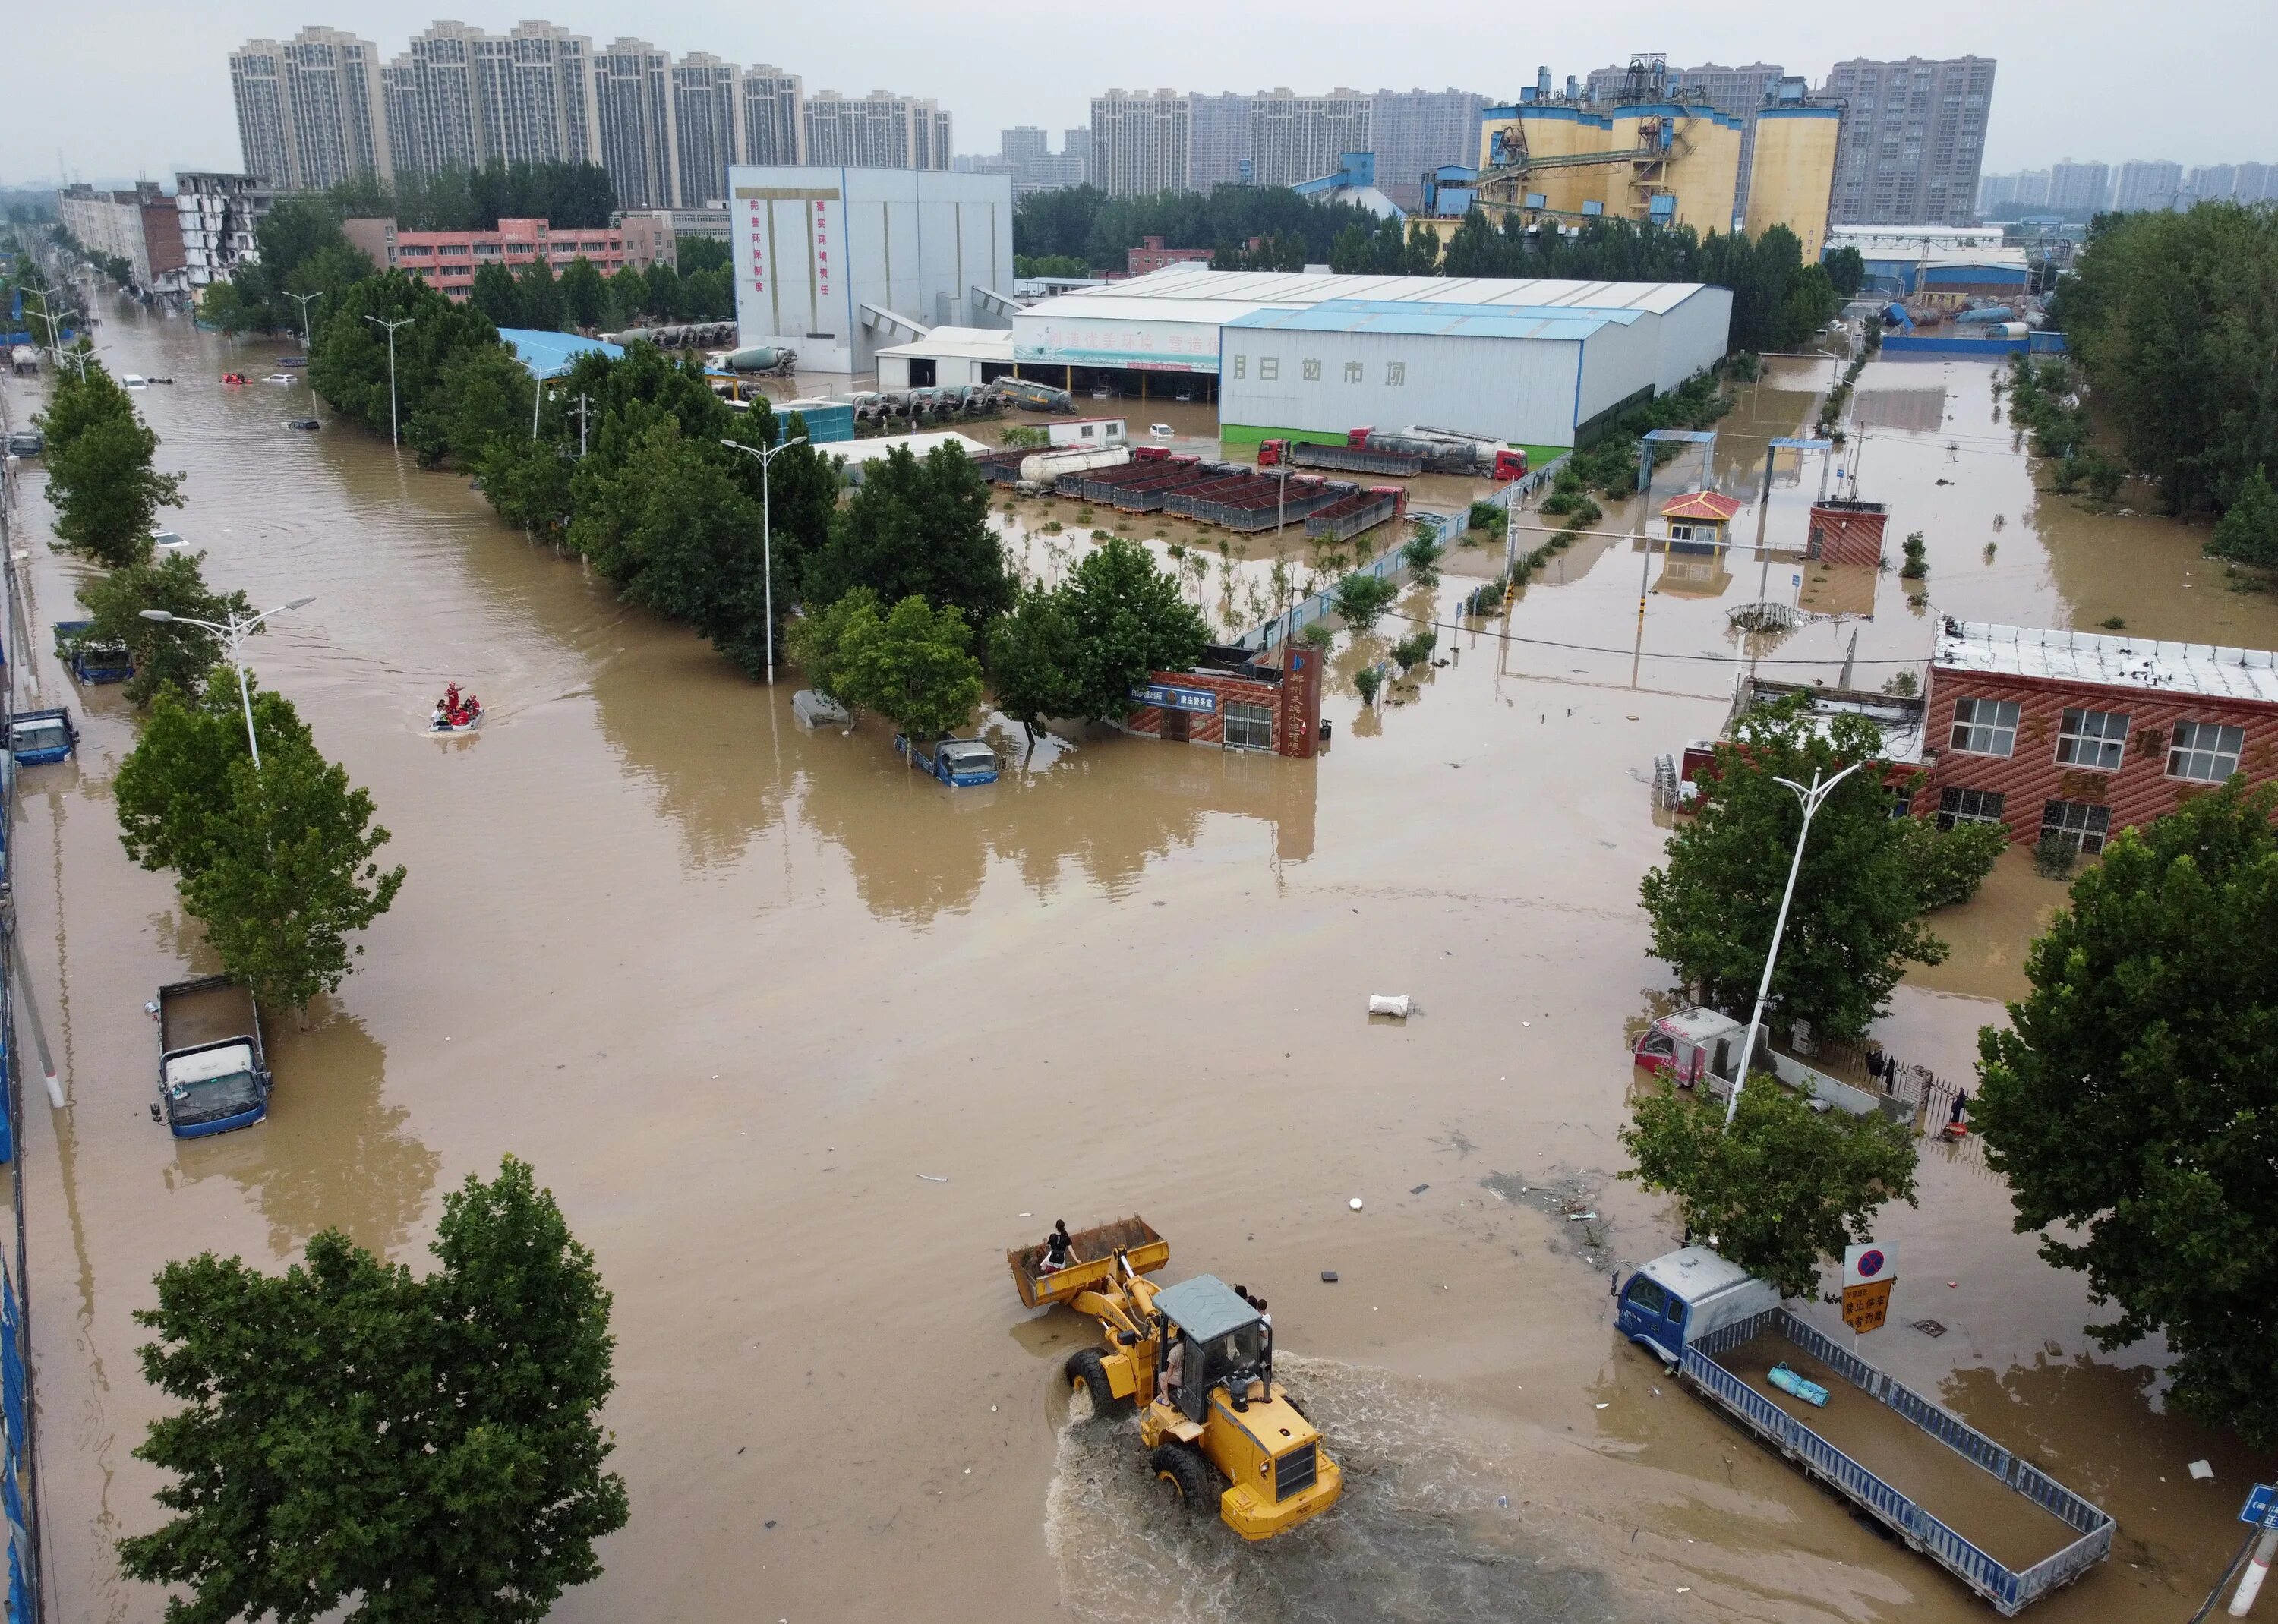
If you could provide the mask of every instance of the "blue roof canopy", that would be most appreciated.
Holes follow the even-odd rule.
[[[613,360],[622,358],[625,352],[620,346],[563,332],[538,330],[501,328],[498,335],[521,362],[535,377],[550,379],[565,375],[582,355],[598,352]]]

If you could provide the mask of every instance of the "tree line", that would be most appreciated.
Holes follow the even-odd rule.
[[[1173,191],[1148,195],[1112,198],[1100,187],[1087,185],[1029,194],[1017,202],[1013,222],[1015,255],[1072,257],[1090,267],[1123,271],[1127,251],[1155,235],[1173,248],[1216,249],[1219,269],[1302,269],[1307,250],[1316,261],[1325,257],[1329,244],[1348,226],[1374,227],[1375,216],[1353,205],[1319,200],[1280,187],[1221,184],[1207,192]],[[1272,238],[1282,246],[1276,259],[1296,259],[1295,264],[1242,265],[1244,248],[1252,238]]]
[[[602,165],[566,162],[515,163],[472,168],[453,165],[431,172],[405,172],[389,179],[367,173],[336,185],[323,194],[329,204],[345,217],[389,217],[407,231],[493,231],[501,218],[542,218],[561,228],[597,229],[608,226],[618,208],[613,184]]]
[[[126,852],[147,868],[173,870],[185,911],[198,920],[223,965],[273,1010],[296,1009],[340,983],[361,949],[346,940],[385,912],[405,878],[401,865],[383,873],[372,858],[389,834],[373,824],[371,798],[321,754],[289,700],[271,692],[252,693],[253,726],[263,752],[256,768],[221,639],[189,619],[221,623],[252,613],[244,594],[210,589],[202,573],[203,554],[156,550],[152,530],[160,508],[181,505],[182,476],[156,470],[157,436],[139,417],[127,393],[84,348],[85,365],[62,369],[40,423],[47,440],[48,489],[57,544],[103,568],[78,589],[94,641],[126,646],[136,667],[126,697],[145,712],[143,728],[111,786]],[[144,618],[153,609],[180,618],[165,623]]]

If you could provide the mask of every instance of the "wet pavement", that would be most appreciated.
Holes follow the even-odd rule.
[[[116,689],[73,695],[42,650],[42,692],[87,712],[79,762],[25,773],[14,865],[24,942],[71,1104],[27,1107],[29,1273],[56,1618],[155,1620],[164,1598],[116,1577],[109,1541],[156,1525],[155,1473],[128,1455],[156,1407],[133,1355],[157,1268],[203,1247],[277,1265],[325,1225],[418,1265],[447,1187],[516,1153],[555,1191],[615,1293],[619,1389],[608,1409],[633,1517],[557,1618],[1977,1619],[1979,1604],[1716,1417],[1611,1332],[1605,1270],[1675,1244],[1663,1205],[1612,1179],[1632,1077],[1623,1031],[1668,993],[1635,895],[1663,839],[1647,796],[1652,757],[1716,728],[1747,653],[1724,610],[1801,568],[1735,559],[1713,580],[1666,579],[1619,509],[1525,588],[1509,622],[1442,633],[1444,666],[1364,714],[1349,679],[1384,636],[1338,651],[1330,752],[1310,764],[1089,734],[1050,741],[990,789],[948,792],[900,766],[878,724],[814,735],[690,633],[616,605],[604,583],[497,523],[462,476],[423,472],[353,428],[284,431],[306,391],[213,381],[269,352],[125,311],[98,331],[114,368],[180,380],[138,396],[190,499],[170,521],[259,606],[317,595],[255,645],[255,663],[374,797],[410,880],[340,995],[270,1028],[279,1088],[265,1125],[179,1147],[149,1122],[152,987],[210,965],[165,878],[122,857],[107,789],[132,728]],[[2052,1622],[2184,1617],[2233,1548],[2231,1517],[2256,1463],[2158,1408],[2158,1346],[2092,1353],[2082,1281],[2040,1264],[1975,1145],[1925,1147],[1921,1203],[1882,1225],[1900,1264],[1892,1323],[1861,1350],[2116,1514],[2114,1559],[2036,1612]],[[1172,1239],[1173,1277],[1209,1269],[1269,1298],[1293,1369],[1354,1475],[1346,1505],[1268,1552],[1162,1520],[1130,1437],[1069,1416],[1058,1371],[1082,1328],[1019,1309],[1004,1248],[1135,1211]],[[2278,605],[2228,587],[2188,530],[2036,494],[1976,366],[1876,362],[1860,389],[1945,392],[1937,429],[1873,428],[1857,458],[1863,493],[1930,538],[1929,609],[2278,647]],[[2013,857],[1971,908],[1939,922],[1954,957],[1902,987],[1882,1036],[1907,1057],[1959,1078],[2059,888]],[[1831,677],[1854,632],[1862,686],[1923,659],[1930,630],[1891,576],[1787,584],[1876,612],[1759,642],[1774,671]],[[1720,468],[1745,480],[1743,433],[1795,433],[1831,368],[1779,362],[1719,439]],[[424,733],[427,705],[451,679],[484,697],[485,728],[447,742]],[[34,625],[67,616],[77,567],[34,541]],[[1403,607],[1444,621],[1478,562]],[[1773,538],[1817,485],[1809,468],[1774,490]],[[1368,993],[1409,992],[1421,1010],[1403,1025],[1366,1017]]]

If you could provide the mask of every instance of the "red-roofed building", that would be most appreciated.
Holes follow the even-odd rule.
[[[1739,500],[1712,492],[1693,492],[1671,499],[1661,509],[1671,545],[1688,543],[1695,549],[1726,545],[1731,522],[1743,505]]]
[[[432,286],[459,301],[470,295],[476,270],[486,263],[501,263],[518,276],[535,259],[545,257],[556,278],[578,257],[587,258],[605,278],[627,266],[643,271],[657,259],[672,260],[673,238],[659,234],[644,221],[631,229],[553,227],[545,220],[508,217],[492,231],[421,232],[401,230],[392,218],[351,218],[343,222],[344,235],[383,269],[395,269],[423,277]]]

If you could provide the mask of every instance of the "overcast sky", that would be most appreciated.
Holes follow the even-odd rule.
[[[1642,50],[1666,50],[1672,64],[1774,62],[1817,82],[1838,58],[1984,54],[1999,61],[1985,165],[1992,172],[2066,158],[2278,161],[2278,126],[2259,82],[2278,61],[2278,0],[1924,0],[1870,16],[1847,7],[1754,0],[1713,7],[1611,0],[1540,8],[1443,0],[1309,0],[1302,5],[1157,0],[903,5],[860,0],[731,5],[716,0],[517,0],[481,11],[444,0],[458,20],[501,33],[533,12],[605,42],[629,33],[677,54],[703,50],[736,63],[770,62],[803,75],[808,91],[889,89],[936,99],[952,112],[959,152],[995,151],[1000,127],[1030,122],[1057,131],[1089,120],[1089,97],[1112,86],[1211,90],[1447,88],[1512,98],[1541,63],[1561,80]],[[380,0],[209,0],[190,4],[20,3],[10,7],[10,71],[0,97],[0,184],[171,177],[176,169],[241,166],[225,57],[239,42],[322,23],[359,33],[392,57],[438,11]]]

